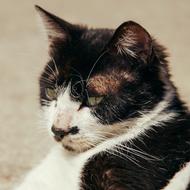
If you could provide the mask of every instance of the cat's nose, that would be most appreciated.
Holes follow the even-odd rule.
[[[76,126],[71,127],[67,129],[58,128],[53,125],[51,129],[55,136],[55,138],[57,141],[61,141],[65,136],[70,134],[73,135],[77,134],[79,132],[79,128]]]

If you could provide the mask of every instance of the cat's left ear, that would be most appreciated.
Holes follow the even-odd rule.
[[[132,57],[147,63],[150,56],[152,52],[152,41],[151,37],[147,31],[140,25],[132,21],[128,21],[120,25],[116,30],[113,36],[108,45],[109,51],[115,54],[120,54],[132,56]]]
[[[83,28],[76,25],[71,24],[49,12],[40,7],[36,5],[35,8],[41,17],[42,19],[42,21],[46,31],[49,43],[49,46],[50,54],[56,49],[57,45],[58,42],[59,44],[59,45],[63,46],[69,43],[73,37],[74,36],[79,33],[82,29]]]

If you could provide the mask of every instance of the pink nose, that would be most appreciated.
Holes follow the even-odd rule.
[[[54,126],[53,125],[51,129],[55,136],[55,138],[57,141],[61,141],[65,136],[70,134],[73,135],[77,134],[79,131],[78,127],[77,126],[73,126],[73,127],[67,129],[57,128]]]

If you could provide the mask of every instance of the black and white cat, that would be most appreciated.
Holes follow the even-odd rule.
[[[142,26],[132,21],[125,22],[115,30],[107,29],[88,29],[87,27],[71,24],[36,6],[37,10],[41,16],[47,30],[49,42],[49,53],[50,59],[40,77],[40,102],[45,126],[58,142],[46,158],[34,169],[30,172],[23,183],[16,190],[183,190],[190,189],[190,115],[188,110],[177,94],[176,88],[171,81],[166,58],[165,48],[157,43]]]

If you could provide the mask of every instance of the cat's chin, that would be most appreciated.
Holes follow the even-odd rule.
[[[55,139],[66,151],[74,153],[81,153],[86,151],[94,147],[95,146],[90,145],[90,142],[87,142],[87,140],[81,140],[83,139],[78,140],[74,140],[67,137],[65,139],[61,140],[60,140]]]
[[[81,153],[86,151],[90,149],[91,148],[93,147],[81,147],[79,148],[68,145],[66,145],[62,144],[63,147],[66,151],[74,153]]]
[[[67,144],[62,143],[62,146],[66,151],[74,153],[81,153],[86,151],[92,148],[93,147],[82,145],[84,146],[76,145],[78,146],[71,144],[73,145]]]

